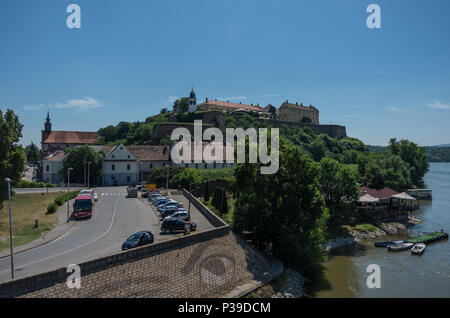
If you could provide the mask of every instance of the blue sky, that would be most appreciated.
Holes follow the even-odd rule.
[[[357,137],[369,144],[385,145],[391,137],[410,139],[422,145],[450,143],[450,1],[382,0],[361,1],[329,0],[302,1],[224,0],[136,0],[132,1],[100,0],[41,1],[1,0],[0,5],[0,109],[13,108],[24,125],[22,144],[39,143],[47,109],[49,107],[54,130],[93,130],[122,121],[141,121],[165,107],[169,107],[175,97],[186,96],[193,85],[201,102],[207,97],[264,105],[271,103],[278,106],[286,99],[315,105],[320,111],[320,123],[346,125],[348,136]],[[66,25],[66,8],[71,2],[81,6],[81,29],[68,29]],[[368,29],[366,7],[374,2],[381,7],[381,29]]]

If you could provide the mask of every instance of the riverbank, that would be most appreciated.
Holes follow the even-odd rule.
[[[306,297],[306,288],[305,286],[308,280],[303,276],[299,273],[291,268],[285,268],[282,274],[276,278],[268,284],[262,286],[257,290],[247,296],[247,298],[301,298]]]
[[[352,245],[358,243],[362,241],[375,239],[389,235],[406,234],[409,228],[423,222],[415,217],[410,217],[407,222],[390,221],[382,224],[384,230],[379,227],[369,224],[364,224],[353,226],[344,226],[348,233],[348,236],[340,237],[330,240],[323,244],[323,249],[325,252],[329,252],[333,249]]]

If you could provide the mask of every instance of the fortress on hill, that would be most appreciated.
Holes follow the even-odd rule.
[[[205,129],[209,126],[215,126],[221,128],[225,127],[226,118],[232,115],[240,113],[248,113],[253,115],[259,121],[264,124],[274,127],[282,127],[283,125],[299,127],[309,127],[316,133],[323,133],[336,138],[342,138],[347,136],[345,126],[337,125],[321,125],[319,121],[319,110],[315,107],[311,105],[306,106],[301,103],[291,103],[287,100],[282,103],[279,108],[269,104],[264,107],[259,105],[236,103],[228,101],[213,100],[206,98],[204,102],[197,104],[197,99],[194,90],[192,89],[189,96],[189,105],[188,112],[194,114],[197,119],[202,119]],[[153,138],[159,139],[171,134],[171,131],[175,128],[174,125],[187,128],[193,133],[193,126],[189,123],[182,123],[176,124],[177,119],[173,116],[169,118],[170,123],[159,123],[154,126]]]

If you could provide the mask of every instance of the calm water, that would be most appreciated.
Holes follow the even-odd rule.
[[[390,252],[386,249],[373,247],[373,241],[367,242],[355,248],[345,248],[334,253],[324,265],[324,279],[315,295],[317,297],[450,297],[450,243],[448,239],[428,244],[422,256],[411,255],[410,251]],[[417,217],[424,222],[409,229],[409,234],[419,234],[420,230],[425,232],[443,229],[447,234],[450,230],[450,163],[431,163],[429,172],[425,177],[426,187],[433,190],[433,201],[421,201],[421,210],[416,213]],[[381,269],[381,289],[370,289],[366,287],[366,279],[368,275],[365,270],[369,264],[378,264]],[[394,238],[405,239],[405,236],[395,236],[388,239]],[[385,237],[378,241],[389,240]]]

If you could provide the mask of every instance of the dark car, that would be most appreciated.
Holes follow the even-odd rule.
[[[164,220],[161,226],[161,231],[167,234],[177,231],[185,231],[186,229],[186,225],[185,221],[181,220]],[[190,226],[190,231],[194,231],[198,228],[195,222],[191,222],[187,224],[191,225]]]
[[[122,250],[128,250],[128,249],[137,247],[153,243],[154,242],[154,238],[153,234],[149,231],[140,231],[130,236],[122,245]]]
[[[141,195],[142,198],[148,198],[149,194],[146,190],[142,190]]]

